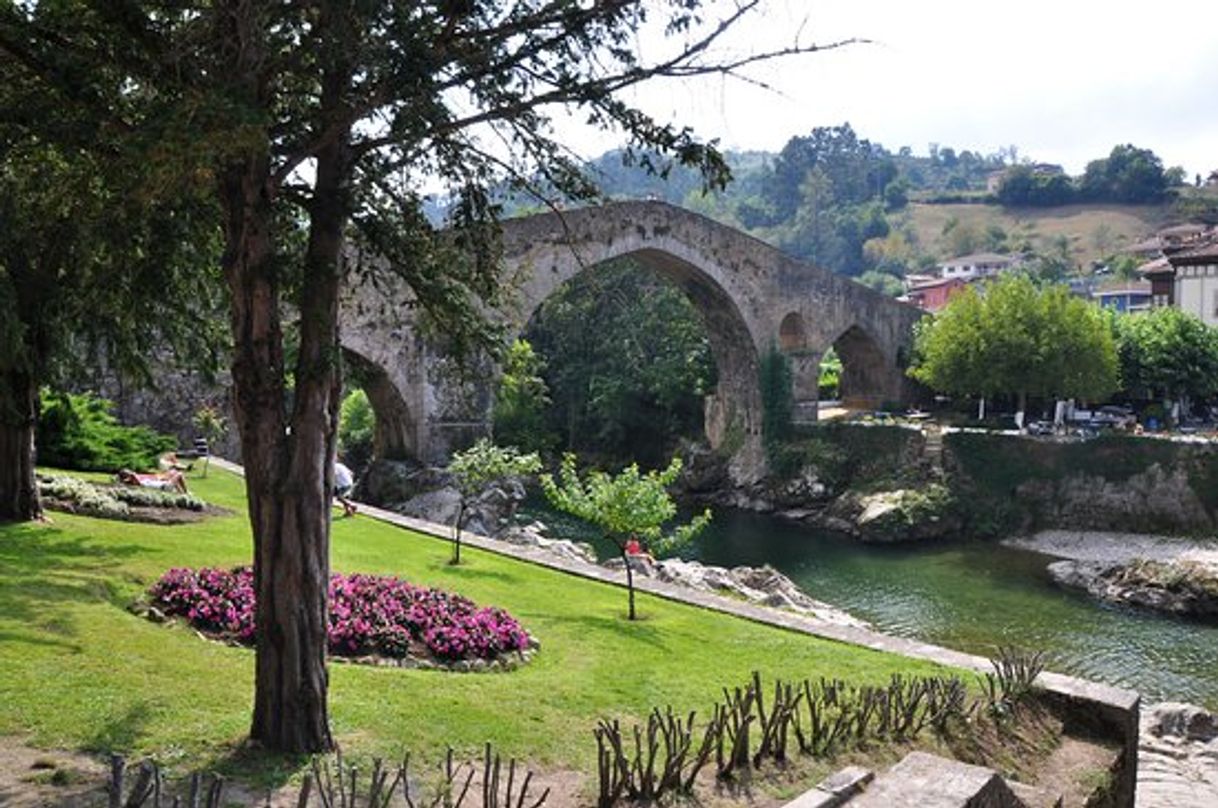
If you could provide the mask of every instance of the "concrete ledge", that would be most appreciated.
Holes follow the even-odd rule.
[[[635,590],[672,601],[704,608],[748,620],[838,642],[978,672],[993,670],[987,658],[862,628],[833,624],[807,616],[744,602],[643,577],[635,577]],[[1058,673],[1043,672],[1036,682],[1081,726],[1122,743],[1124,750],[1121,768],[1117,775],[1117,806],[1132,806],[1136,782],[1140,696],[1136,692]],[[594,565],[560,560],[538,549],[523,547],[472,533],[462,533],[464,545],[582,578],[616,586],[626,586],[625,574]],[[410,517],[361,503],[359,514],[423,534],[448,539],[452,527]],[[211,462],[215,466],[243,476],[242,466],[213,456]]]
[[[849,766],[831,775],[816,786],[787,804],[783,808],[835,808],[846,803],[865,789],[874,779],[874,772],[858,766]]]
[[[876,779],[875,783],[849,804],[858,808],[1026,808],[1023,802],[1015,796],[1000,775],[993,770],[956,761],[921,752],[912,752],[891,769]]]

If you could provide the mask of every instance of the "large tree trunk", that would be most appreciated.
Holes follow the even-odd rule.
[[[270,167],[264,158],[254,158],[231,168],[224,178],[225,211],[227,216],[225,270],[232,297],[234,407],[246,473],[247,500],[254,539],[255,592],[257,596],[255,690],[251,738],[269,748],[289,752],[320,752],[332,748],[327,709],[326,636],[326,600],[328,580],[328,522],[325,518],[324,458],[325,433],[288,435],[285,407],[283,338],[280,311],[281,300],[272,246],[272,205],[267,179]],[[322,447],[309,453],[310,444]]]
[[[0,371],[0,521],[28,521],[40,518],[42,513],[36,485],[34,461],[34,439],[38,405],[38,385],[31,374],[17,371]]]
[[[337,309],[343,232],[349,217],[352,161],[344,124],[344,93],[351,83],[350,71],[338,62],[350,57],[346,48],[326,48],[319,132],[338,133],[316,151],[316,181],[310,210],[310,236],[296,303],[300,318],[300,336],[290,418],[287,412],[280,291],[273,229],[274,184],[268,146],[226,166],[220,176],[226,221],[225,272],[232,296],[234,410],[246,469],[247,496],[254,539],[254,566],[257,609],[255,692],[251,737],[266,747],[285,752],[323,752],[334,747],[328,724],[326,655],[330,512],[340,387]],[[264,25],[256,4],[234,3],[219,19],[222,35],[233,42],[231,70],[236,93],[259,109],[272,106]],[[345,32],[346,11],[326,5],[317,28],[331,38]]]

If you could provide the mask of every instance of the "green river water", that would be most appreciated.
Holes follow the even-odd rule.
[[[812,596],[841,608],[887,632],[987,656],[1000,644],[1048,651],[1055,670],[1138,690],[1148,701],[1181,700],[1218,708],[1218,628],[1097,602],[1082,594],[1055,587],[1045,570],[1050,557],[976,540],[879,548],[772,517],[720,508],[710,528],[684,556],[721,566],[772,564]],[[590,539],[589,531],[531,501],[522,515],[549,523],[553,534]],[[597,546],[603,558],[612,548]]]

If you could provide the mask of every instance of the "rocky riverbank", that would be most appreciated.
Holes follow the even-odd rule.
[[[1054,528],[1101,531],[1127,530],[1198,536],[1218,531],[1218,443],[1187,443],[1114,435],[1088,440],[1048,440],[1030,436],[846,423],[821,425],[798,433],[771,453],[769,476],[749,483],[735,485],[723,470],[723,459],[704,447],[685,447],[682,455],[687,457],[686,494],[702,501],[763,512],[851,534],[865,541],[917,541],[957,535],[998,538],[1015,532]]]
[[[1145,608],[1176,615],[1218,622],[1218,571],[1196,562],[1168,562],[1136,560],[1118,564],[1064,560],[1049,564],[1047,569],[1055,581],[1062,586],[1081,589],[1102,600]]]
[[[757,567],[744,566],[728,568],[677,559],[650,560],[643,558],[634,558],[630,560],[635,574],[695,590],[720,594],[765,606],[793,611],[833,624],[865,627],[869,625],[837,608],[808,596],[792,580],[768,565]],[[593,565],[598,563],[595,549],[586,543],[550,537],[545,523],[535,522],[528,525],[509,528],[498,537],[501,541],[537,548],[566,561]],[[621,570],[623,563],[622,559],[609,559],[602,566]]]
[[[960,534],[965,524],[955,495],[926,456],[926,440],[920,431],[892,426],[830,425],[817,428],[815,434],[793,441],[787,449],[791,468],[743,486],[733,484],[723,468],[723,460],[704,446],[688,445],[682,448],[687,463],[681,481],[684,496],[698,502],[763,513],[852,536],[864,542],[879,543],[931,540]]]
[[[1048,572],[1059,585],[1082,590],[1101,600],[1140,607],[1176,615],[1218,622],[1218,544],[1136,534],[1111,534],[1081,531],[1044,531],[1033,536],[1006,540],[1008,545],[1064,558],[1048,565]]]
[[[461,495],[449,473],[445,470],[408,461],[379,460],[374,463],[359,483],[355,493],[359,499],[401,514],[441,524],[454,524],[460,507]],[[509,478],[487,487],[482,493],[468,502],[462,528],[473,533],[491,536],[499,535],[510,525],[518,506],[527,497],[523,480]]]

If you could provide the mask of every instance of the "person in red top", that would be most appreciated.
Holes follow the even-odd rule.
[[[644,559],[648,561],[654,562],[654,559],[641,543],[636,536],[632,535],[625,544],[625,552],[628,557],[636,557]]]

